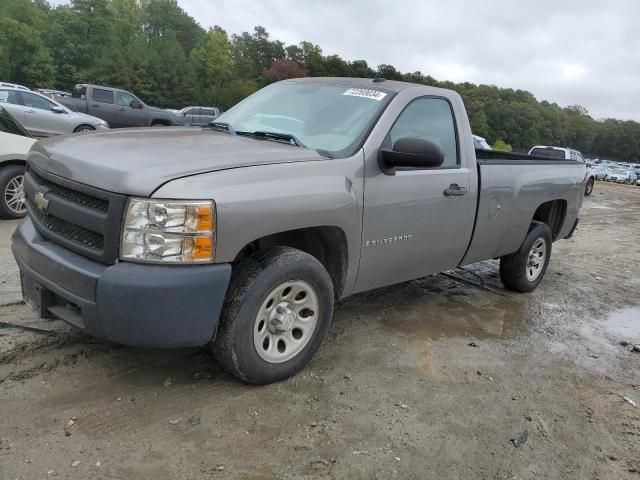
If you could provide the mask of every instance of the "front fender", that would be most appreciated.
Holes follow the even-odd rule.
[[[212,199],[216,202],[217,220],[216,262],[232,262],[244,247],[259,238],[286,231],[310,227],[333,226],[342,229],[346,235],[349,257],[345,290],[349,289],[355,281],[360,253],[360,240],[362,225],[363,169],[362,152],[346,159],[330,159],[317,161],[275,164],[232,169],[177,179],[166,184],[153,193],[153,197],[164,198]]]

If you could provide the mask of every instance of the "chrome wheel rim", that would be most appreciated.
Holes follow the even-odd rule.
[[[9,210],[15,214],[20,215],[26,213],[24,186],[24,175],[18,175],[10,179],[5,189],[4,196],[5,202]]]
[[[254,346],[259,356],[268,363],[283,363],[295,357],[308,345],[317,327],[320,312],[318,295],[313,287],[307,282],[299,280],[285,282],[273,289],[265,298],[256,316],[253,331]]]
[[[540,275],[545,264],[547,247],[543,238],[539,238],[534,242],[529,254],[526,269],[526,276],[529,281],[535,281]]]

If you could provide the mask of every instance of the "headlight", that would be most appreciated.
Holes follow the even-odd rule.
[[[215,203],[211,201],[186,201],[131,198],[128,203],[122,231],[120,254],[121,260],[155,263],[201,263],[212,262],[215,257],[215,238],[216,232]]]

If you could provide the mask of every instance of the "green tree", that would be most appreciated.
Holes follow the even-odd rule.
[[[510,152],[512,151],[512,146],[506,143],[501,139],[498,139],[493,143],[492,148],[497,151]]]

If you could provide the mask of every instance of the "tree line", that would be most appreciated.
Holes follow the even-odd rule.
[[[70,90],[75,83],[97,83],[130,90],[147,102],[162,107],[180,107],[193,104],[217,106],[225,110],[264,85],[283,79],[304,76],[372,77],[378,72],[386,79],[407,81],[456,90],[464,99],[474,132],[501,149],[527,149],[536,144],[568,146],[593,156],[640,162],[640,123],[613,119],[594,120],[582,106],[562,107],[554,103],[538,101],[531,92],[493,86],[443,81],[421,72],[403,73],[391,65],[372,67],[364,60],[346,60],[337,55],[325,55],[319,45],[305,41],[293,46],[271,37],[263,27],[257,26],[250,32],[230,34],[218,26],[205,30],[173,0],[72,0],[70,4],[53,8],[44,0],[1,0],[0,5],[0,80],[23,84],[33,88],[52,88]]]

